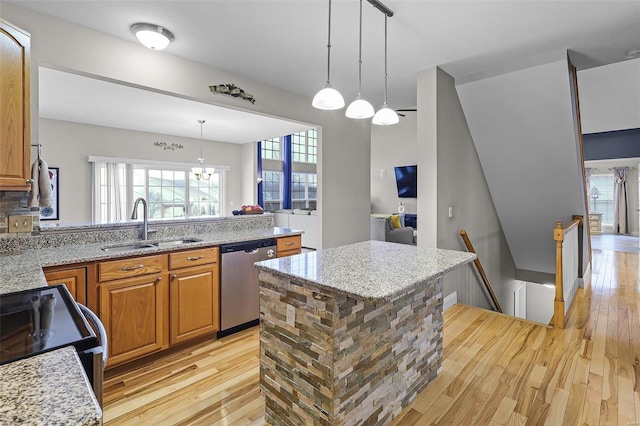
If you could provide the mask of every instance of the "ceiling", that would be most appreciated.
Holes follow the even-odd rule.
[[[573,62],[582,69],[625,60],[625,51],[640,46],[640,1],[480,1],[405,1],[387,0],[383,3],[395,11],[394,17],[388,19],[388,102],[393,109],[416,106],[416,73],[438,65],[459,81],[512,64],[571,49]],[[62,1],[0,0],[27,8],[137,43],[129,28],[134,22],[150,22],[164,26],[174,33],[176,39],[165,49],[167,53],[192,60],[311,98],[326,83],[327,1],[316,0],[196,1]],[[334,0],[332,10],[331,82],[344,96],[347,103],[357,95],[358,19],[359,2],[352,0]],[[368,3],[364,1],[362,95],[377,108],[383,103],[384,71],[384,15]]]
[[[299,132],[308,129],[309,125],[190,100],[153,91],[41,67],[39,71],[39,116],[45,118],[168,135],[196,138],[200,138],[200,125],[197,120],[202,119],[206,121],[202,127],[202,139],[241,144]]]

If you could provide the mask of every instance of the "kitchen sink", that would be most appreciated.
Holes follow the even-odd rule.
[[[132,243],[134,244],[129,244],[117,246],[104,247],[100,249],[107,252],[114,252],[127,251],[148,248],[153,248],[158,247],[151,243]]]
[[[166,247],[179,246],[179,245],[197,242],[203,241],[201,239],[193,238],[185,238],[187,239],[182,239],[170,241],[165,241],[152,243],[157,247]]]
[[[107,252],[119,252],[126,251],[149,248],[162,248],[178,246],[185,244],[203,241],[201,239],[193,238],[186,238],[184,239],[174,240],[170,241],[154,242],[141,242],[122,245],[105,247],[100,249]]]

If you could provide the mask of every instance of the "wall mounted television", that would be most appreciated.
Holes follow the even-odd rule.
[[[398,197],[401,198],[417,198],[417,165],[412,165],[408,166],[398,166],[394,167],[397,187]]]

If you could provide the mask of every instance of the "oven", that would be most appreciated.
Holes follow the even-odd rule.
[[[104,366],[103,349],[96,334],[64,285],[56,285],[0,295],[0,365],[71,345],[75,348],[98,401],[102,406],[103,376]]]

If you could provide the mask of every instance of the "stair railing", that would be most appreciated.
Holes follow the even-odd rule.
[[[481,277],[485,287],[490,296],[495,308],[498,312],[502,313],[503,311],[499,302],[490,284],[483,267],[478,257],[475,258],[474,263]],[[465,230],[460,230],[460,234],[468,251],[471,253],[476,253],[472,244]]]
[[[567,313],[572,303],[579,285],[579,280],[581,273],[581,255],[582,251],[579,245],[580,240],[583,230],[583,220],[582,216],[574,216],[572,221],[565,226],[562,222],[556,222],[554,230],[554,239],[556,243],[556,282],[554,306],[554,314],[553,323],[556,328],[565,328]]]

